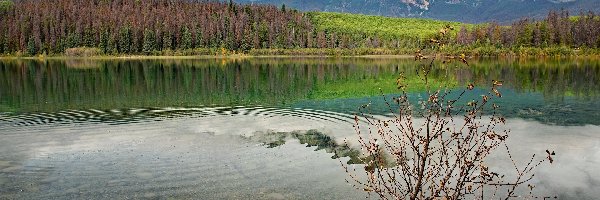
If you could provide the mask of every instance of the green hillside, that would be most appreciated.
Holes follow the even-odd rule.
[[[329,0],[325,1],[275,0],[233,0],[236,2],[246,4],[262,4],[275,5],[280,7],[284,4],[289,8],[297,9],[301,11],[321,11],[354,13],[358,13],[370,15],[393,16],[412,16],[422,18],[457,21],[471,23],[498,22],[502,24],[508,24],[525,17],[540,19],[546,17],[548,12],[552,10],[567,10],[573,14],[577,14],[581,11],[589,11],[600,12],[600,0],[537,0],[539,1],[531,0],[527,1],[521,0],[463,0],[441,1],[416,1],[382,0],[373,1],[361,0]],[[429,4],[426,10],[414,5],[419,4],[426,2]]]
[[[322,30],[327,32],[344,33],[354,35],[376,36],[382,39],[411,38],[419,37],[420,39],[425,38],[437,33],[441,28],[448,24],[454,27],[458,30],[462,25],[471,26],[473,25],[458,22],[444,21],[427,19],[386,17],[369,15],[357,14],[322,12],[309,12],[308,14],[312,22],[320,32]]]

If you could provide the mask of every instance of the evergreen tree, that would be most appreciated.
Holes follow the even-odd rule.
[[[533,37],[533,28],[531,25],[527,24],[525,24],[523,28],[519,33],[517,37],[517,43],[522,46],[530,46],[532,45]]]
[[[267,25],[264,23],[260,23],[260,24],[257,31],[258,32],[258,36],[260,43],[260,47],[258,48],[268,48],[269,43],[268,42],[269,37],[269,33]]]
[[[143,31],[139,31],[139,32],[135,30],[130,30],[132,31],[132,35],[131,36],[132,42],[130,46],[130,52],[134,53],[143,51]]]
[[[110,52],[109,44],[109,33],[107,29],[103,29],[100,35],[100,39],[98,47],[99,47],[102,52],[102,53],[106,54],[106,53]]]
[[[142,48],[144,53],[149,54],[156,49],[156,41],[154,32],[148,29],[145,29],[144,34],[143,48]]]
[[[183,49],[191,49],[193,46],[192,34],[187,27],[184,27],[182,33],[181,39],[181,43],[180,47]]]
[[[165,32],[163,38],[163,44],[162,46],[163,50],[172,50],[173,48],[172,44],[173,44],[171,33],[167,32]]]
[[[117,43],[114,37],[110,37],[110,35],[108,40],[107,47],[107,52],[105,53],[114,54],[118,53],[118,50]]]
[[[196,31],[195,43],[195,47],[202,47],[203,39],[202,33],[202,29],[198,26],[195,31]]]
[[[231,13],[232,12],[234,8],[234,4],[233,0],[229,0],[228,5],[228,9]]]
[[[78,34],[76,33],[70,33],[67,37],[65,43],[65,49],[68,48],[74,48],[79,46],[80,44],[80,38]]]
[[[131,52],[131,48],[132,40],[131,30],[129,26],[125,26],[120,29],[119,40],[119,52],[122,53],[129,53]]]
[[[5,51],[5,50],[6,47],[4,38],[1,34],[0,36],[0,55],[4,53]]]
[[[145,1],[137,0],[100,1],[59,0],[35,1],[0,0],[0,10],[9,11],[0,13],[0,51],[10,53],[18,50],[27,53],[31,35],[34,39],[33,44],[36,53],[47,51],[59,53],[68,48],[84,46],[100,48],[103,53],[147,53],[151,50],[184,49],[207,47],[224,47],[230,50],[248,50],[252,48],[288,48],[309,47],[336,48],[387,47],[418,48],[422,46],[422,38],[391,36],[386,33],[373,32],[349,32],[338,27],[321,27],[312,20],[322,14],[297,12],[284,5],[280,7],[260,5],[240,5],[230,1],[178,1],[174,3],[168,0]],[[472,45],[494,45],[498,47],[511,47],[515,45],[545,47],[557,45],[596,47],[600,46],[600,21],[594,13],[581,13],[577,20],[570,19],[568,11],[550,12],[545,20],[538,22],[531,20],[522,20],[510,26],[499,26],[493,23],[457,30],[458,34],[447,34],[445,40],[454,39],[455,44]],[[146,29],[153,33],[147,36]]]
[[[57,0],[39,1],[22,1],[0,0],[8,12],[0,13],[0,30],[12,30],[0,32],[7,35],[8,40],[4,39],[5,47],[1,47],[3,52],[20,50],[26,52],[29,36],[34,36],[37,53],[46,50],[58,53],[70,48],[84,46],[101,48],[101,52],[144,53],[144,33],[146,28],[154,32],[155,44],[154,49],[177,49],[186,49],[200,47],[216,47],[223,46],[232,50],[243,50],[253,46],[267,48],[275,44],[278,35],[285,35],[284,42],[279,42],[279,46],[293,46],[299,42],[289,40],[302,39],[295,36],[293,32],[314,26],[303,13],[282,12],[278,7],[259,5],[240,5],[232,1],[179,1],[175,3],[165,0],[152,1],[148,3],[138,0],[102,1]],[[261,34],[256,35],[258,24],[261,24]],[[16,7],[20,8],[18,12],[10,12]],[[295,24],[290,32],[289,24]],[[163,35],[162,31],[168,31],[171,33]],[[256,23],[256,28],[247,28]],[[255,34],[259,39],[255,40]]]
[[[65,48],[65,42],[64,38],[60,38],[62,39],[58,39],[54,48],[55,50],[55,52],[64,52]]]
[[[86,28],[83,33],[83,45],[87,47],[94,47],[97,46],[93,43],[95,43],[94,38],[93,30],[89,29],[91,28]]]
[[[35,40],[33,36],[31,36],[28,41],[27,44],[27,51],[28,55],[35,56],[37,52],[36,47]]]

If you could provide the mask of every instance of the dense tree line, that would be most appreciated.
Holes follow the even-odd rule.
[[[464,45],[492,45],[503,48],[520,47],[543,47],[560,46],[575,47],[600,48],[600,17],[593,12],[583,12],[576,16],[570,16],[569,11],[550,11],[546,18],[541,20],[536,20],[525,18],[515,22],[510,26],[502,26],[496,23],[491,23],[481,26],[477,26],[473,28],[461,27],[456,36],[455,44]]]
[[[0,54],[19,52],[26,55],[46,54],[56,54],[72,52],[76,55],[83,55],[94,50],[87,48],[78,48],[68,52],[67,49],[79,47],[91,47],[99,49],[101,54],[162,54],[166,51],[172,51],[202,48],[234,50],[246,53],[253,49],[293,49],[302,48],[311,49],[303,53],[322,54],[318,49],[331,49],[335,48],[350,49],[381,48],[391,49],[395,48],[412,49],[418,48],[422,42],[423,35],[420,30],[435,28],[423,32],[436,32],[438,28],[435,24],[443,22],[422,20],[430,23],[421,24],[401,19],[380,17],[378,21],[361,15],[356,17],[364,19],[358,23],[365,24],[373,30],[351,31],[340,24],[340,28],[319,24],[324,22],[315,19],[320,16],[343,15],[332,13],[303,13],[293,10],[267,5],[245,5],[222,1],[210,0],[92,0],[88,1],[72,0],[51,0],[45,1],[31,0],[0,0],[5,3],[0,12]],[[404,22],[400,25],[402,34],[393,34],[377,29],[377,22]],[[195,51],[191,53],[216,53],[213,51]],[[413,36],[405,36],[413,33],[420,33]]]
[[[302,13],[292,10],[281,9],[273,6],[262,6],[242,5],[217,1],[193,0],[93,0],[86,1],[73,0],[16,0],[0,13],[0,52],[6,53],[18,51],[32,55],[44,52],[49,53],[60,53],[69,48],[86,46],[99,48],[105,53],[146,53],[157,51],[213,47],[234,50],[245,50],[257,48],[312,47],[322,36],[313,32],[313,27],[308,18]]]
[[[16,53],[21,55],[54,54],[73,52],[77,55],[98,52],[102,54],[144,54],[161,55],[166,52],[195,49],[192,53],[207,54],[228,50],[250,53],[263,49],[309,49],[301,54],[319,53],[318,49],[366,49],[375,48],[412,50],[429,43],[429,39],[438,32],[441,21],[413,20],[357,15],[350,18],[361,23],[351,23],[343,19],[347,15],[331,13],[304,13],[289,9],[266,5],[245,5],[213,0],[66,0],[0,0],[0,54]],[[600,20],[592,11],[573,18],[566,10],[560,12],[550,12],[547,18],[539,21],[528,19],[519,20],[510,26],[502,26],[496,23],[481,25],[467,25],[444,36],[459,46],[495,46],[499,48],[524,47],[547,47],[558,46],[600,48]],[[381,24],[398,24],[394,28],[381,29]],[[90,47],[79,52],[65,50],[77,47]],[[448,25],[457,26],[460,24],[448,22]],[[398,29],[398,35],[391,29]],[[399,51],[381,51],[394,53]]]

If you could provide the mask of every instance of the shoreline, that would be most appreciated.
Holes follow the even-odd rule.
[[[135,55],[111,56],[65,56],[62,55],[58,56],[0,56],[0,60],[17,60],[21,59],[26,60],[43,60],[47,59],[52,60],[83,59],[98,60],[105,60],[109,59],[126,60],[151,59],[219,59],[240,59],[263,58],[361,58],[384,59],[403,59],[414,58],[414,55],[359,55],[343,56],[321,55],[203,55],[181,56],[157,56]]]
[[[0,56],[0,60],[84,60],[154,60],[183,59],[242,59],[265,58],[355,58],[378,59],[410,59],[414,58],[414,55],[401,54],[397,55],[316,55],[289,55],[284,54],[280,55],[209,55],[161,56],[131,55],[107,56],[66,56],[62,55],[56,56]],[[469,58],[482,59],[542,59],[575,59],[580,58],[589,59],[600,58],[600,55],[569,55],[565,56],[468,56]],[[426,58],[430,58],[434,57],[439,58],[448,56],[441,54],[434,55],[425,55]]]

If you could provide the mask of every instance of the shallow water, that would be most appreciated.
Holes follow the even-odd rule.
[[[337,161],[330,158],[331,154],[314,151],[296,142],[291,142],[275,149],[269,149],[260,144],[236,135],[223,134],[230,131],[224,127],[212,127],[208,131],[202,121],[213,120],[217,123],[222,120],[215,117],[211,119],[182,117],[174,119],[114,125],[106,124],[89,124],[48,126],[25,130],[10,130],[11,134],[3,136],[1,151],[7,156],[2,167],[2,196],[9,198],[39,199],[70,198],[106,198],[110,199],[152,197],[228,199],[305,199],[324,198],[345,199],[360,195],[346,186],[343,181],[344,176]]]
[[[112,61],[66,60],[34,61],[28,60],[0,61],[0,181],[0,199],[54,199],[75,198],[98,199],[148,198],[257,199],[362,199],[366,195],[344,182],[346,176],[334,154],[324,147],[307,144],[301,139],[274,133],[303,133],[313,130],[337,143],[356,140],[352,125],[353,115],[362,104],[371,103],[373,114],[384,115],[388,113],[377,86],[386,94],[396,93],[394,82],[399,71],[414,77],[416,62],[399,59],[264,59],[242,60],[142,60]],[[562,199],[593,199],[598,196],[600,156],[600,66],[598,61],[580,60],[513,61],[484,60],[471,63],[472,68],[447,66],[434,72],[433,77],[448,80],[458,88],[470,81],[481,87],[470,98],[479,98],[488,79],[504,80],[503,97],[498,102],[502,114],[508,117],[507,128],[513,132],[509,143],[517,159],[525,162],[530,154],[552,148],[558,153],[555,164],[542,166],[533,182],[540,193],[557,195]],[[422,91],[415,90],[409,95],[416,101],[423,97]],[[282,139],[275,145],[265,144]]]

